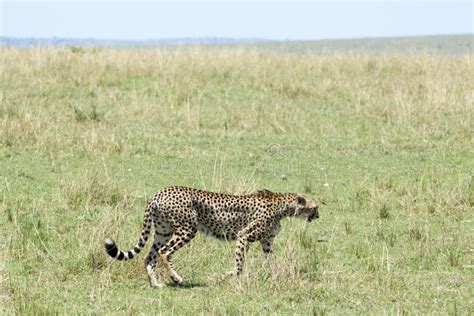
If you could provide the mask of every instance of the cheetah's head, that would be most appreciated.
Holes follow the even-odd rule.
[[[297,195],[296,198],[295,205],[296,203],[294,215],[295,217],[306,218],[307,222],[310,222],[315,219],[319,218],[318,206],[316,204],[313,200],[302,195]]]

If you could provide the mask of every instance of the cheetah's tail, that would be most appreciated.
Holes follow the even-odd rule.
[[[145,211],[143,225],[140,238],[136,245],[130,250],[126,252],[119,250],[114,241],[108,238],[105,241],[105,249],[109,256],[115,259],[120,260],[128,260],[133,259],[136,255],[140,253],[148,239],[149,238],[152,220],[151,219],[151,212],[155,210],[158,206],[156,201],[153,200],[148,206]]]

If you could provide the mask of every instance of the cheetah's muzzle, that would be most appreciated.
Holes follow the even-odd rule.
[[[318,219],[319,217],[318,207],[316,205],[316,207],[312,209],[310,214],[308,215],[307,220],[308,223],[315,219],[315,218]]]

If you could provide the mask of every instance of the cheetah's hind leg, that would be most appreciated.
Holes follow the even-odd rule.
[[[145,266],[148,276],[151,287],[163,287],[163,283],[158,282],[155,270],[156,270],[157,262],[158,250],[162,248],[168,241],[171,237],[171,228],[165,227],[164,228],[164,224],[161,228],[156,220],[155,223],[155,229],[154,242],[150,251],[145,260]],[[160,269],[160,281],[161,281],[163,275],[163,271],[164,270]]]
[[[178,284],[182,284],[183,280],[176,271],[173,267],[171,260],[171,255],[176,251],[182,247],[192,239],[195,235],[197,231],[196,225],[192,228],[184,227],[180,227],[175,230],[171,236],[171,237],[165,244],[158,252],[162,263],[165,269],[168,273],[173,281]]]
[[[148,255],[145,260],[145,268],[148,275],[148,279],[151,287],[163,287],[163,284],[159,282],[156,277],[156,271],[155,273],[157,262],[158,250],[163,247],[170,238],[172,233],[155,233],[155,240]],[[162,273],[159,274],[162,275]]]

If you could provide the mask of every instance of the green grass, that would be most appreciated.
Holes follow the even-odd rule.
[[[444,56],[426,54],[373,56],[348,54],[324,56],[278,54],[241,48],[168,50],[146,49],[2,49],[0,118],[0,235],[1,312],[6,313],[66,313],[261,314],[399,314],[473,314],[473,229],[474,183],[473,70],[472,55]],[[275,245],[279,275],[274,281],[262,263],[263,256],[257,244],[251,247],[244,276],[219,283],[217,278],[233,267],[234,245],[199,236],[174,256],[175,267],[185,279],[185,286],[150,289],[143,266],[144,254],[130,262],[113,262],[103,251],[103,239],[112,236],[123,249],[136,243],[146,202],[158,189],[170,185],[184,185],[223,192],[244,193],[264,188],[279,192],[304,192],[321,203],[320,219],[308,225],[296,219],[285,220]]]

